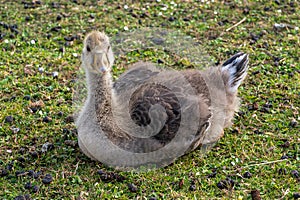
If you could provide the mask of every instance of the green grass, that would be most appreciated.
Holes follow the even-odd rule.
[[[293,199],[293,194],[299,192],[299,181],[291,174],[292,170],[299,170],[300,164],[299,125],[290,126],[292,119],[299,121],[300,90],[299,33],[299,24],[300,6],[298,1],[252,1],[241,1],[205,3],[187,1],[179,2],[175,5],[168,2],[135,3],[124,9],[125,3],[109,2],[87,3],[62,0],[57,8],[48,0],[43,1],[34,8],[25,9],[25,3],[0,0],[0,22],[10,25],[16,24],[19,34],[0,24],[0,71],[0,170],[12,167],[6,176],[0,177],[0,199],[13,199],[19,195],[30,194],[32,199],[75,199],[80,196],[84,199],[148,199],[152,196],[161,199],[251,199],[251,190],[259,190],[262,199]],[[143,173],[117,172],[127,178],[122,182],[102,182],[97,170],[114,171],[98,162],[92,161],[82,154],[78,148],[66,144],[65,140],[77,141],[75,127],[73,123],[65,119],[72,114],[72,90],[80,64],[80,58],[83,36],[92,29],[104,30],[111,38],[119,32],[124,32],[124,25],[131,31],[138,28],[151,26],[177,30],[196,39],[212,57],[215,62],[221,62],[238,51],[250,53],[250,64],[249,75],[239,91],[241,99],[241,113],[235,117],[234,124],[231,128],[226,130],[225,135],[210,152],[200,157],[200,149],[179,159],[173,164],[165,168]],[[190,67],[188,63],[160,51],[147,50],[129,53],[123,56],[114,67],[115,76],[119,75],[129,63],[144,58],[156,62],[158,58],[163,59],[168,66],[176,69]],[[237,183],[232,188],[222,190],[217,187],[217,183],[229,176]],[[35,179],[27,175],[15,176],[16,171],[42,171],[42,177]],[[30,109],[32,103],[42,99],[45,105],[33,114]],[[40,187],[37,193],[24,188],[25,183],[29,182]],[[51,142],[55,148],[44,153],[39,153],[46,142]],[[51,174],[54,180],[48,185],[42,183],[42,179],[45,174]],[[283,23],[291,25],[278,31],[274,29],[274,23]],[[130,192],[127,183],[134,183],[137,187],[137,192]],[[67,44],[64,38],[76,34],[78,38]],[[225,31],[245,17],[246,21],[229,31]],[[191,180],[195,181],[196,191],[189,191]],[[248,170],[253,176],[248,179],[241,176]],[[45,116],[51,117],[53,121],[46,123],[42,121]],[[13,122],[5,123],[6,116],[13,116]],[[272,105],[267,112],[262,112],[267,103]],[[59,71],[58,79],[51,76],[53,71]],[[215,168],[217,172],[216,177],[208,178]],[[58,32],[53,31],[53,27],[62,27]],[[38,67],[44,68],[45,73],[39,73]],[[257,105],[259,109],[247,109],[253,105]],[[31,100],[24,99],[24,95],[31,95]],[[279,160],[284,155],[290,156],[285,160]],[[34,151],[38,152],[38,157],[31,156]],[[162,10],[163,5],[168,5],[168,10]],[[56,20],[58,15],[62,16],[61,21]],[[19,132],[13,132],[13,128],[19,128]],[[281,147],[288,140],[289,145]],[[287,173],[280,174],[280,169]],[[175,20],[169,20],[172,15]]]

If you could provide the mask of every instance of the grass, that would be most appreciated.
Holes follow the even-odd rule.
[[[32,199],[148,199],[152,197],[158,199],[251,199],[251,190],[258,190],[262,199],[292,199],[299,191],[299,180],[292,174],[292,170],[299,170],[300,164],[299,125],[292,121],[299,121],[299,85],[300,79],[299,44],[299,23],[300,7],[298,1],[263,1],[201,2],[185,1],[173,3],[161,1],[127,4],[129,8],[125,9],[125,4],[112,1],[107,2],[61,1],[54,3],[48,0],[42,1],[8,1],[0,0],[0,48],[0,101],[0,199],[13,199],[20,195],[30,194]],[[79,56],[81,52],[83,36],[89,31],[94,29],[103,30],[112,37],[121,32],[125,32],[125,25],[130,31],[144,27],[158,27],[177,30],[192,37],[202,45],[217,64],[236,52],[243,51],[250,54],[250,66],[248,78],[240,88],[241,112],[235,117],[233,126],[225,131],[225,135],[210,152],[200,157],[200,149],[179,159],[173,164],[165,168],[143,173],[117,172],[89,159],[81,153],[78,147],[70,145],[66,140],[77,141],[75,127],[69,117],[72,113],[72,90],[80,64]],[[171,68],[181,68],[194,67],[180,58],[176,59],[165,52],[151,50],[131,52],[127,55],[123,55],[114,67],[115,76],[119,75],[128,63],[144,58],[155,62],[160,58]],[[124,182],[101,180],[97,170],[117,173],[125,177]],[[228,177],[235,181],[234,186],[226,189],[219,189],[216,184]],[[48,141],[55,147],[42,154],[42,146]],[[35,179],[28,175],[28,170],[41,171],[40,177]],[[28,182],[39,187],[38,193],[24,187]],[[42,180],[49,173],[54,180],[49,184],[44,184]],[[137,187],[135,192],[130,191],[127,183],[133,183]],[[33,103],[40,100],[45,104],[35,109]],[[225,31],[244,18],[244,22],[229,31]],[[289,25],[279,29],[274,28],[275,23]],[[253,175],[249,178],[242,178],[246,170]],[[196,186],[194,191],[189,190],[192,181]],[[59,72],[57,79],[52,77],[54,71]],[[71,35],[76,36],[73,41],[67,41]],[[10,123],[8,116],[14,117]],[[208,176],[215,171],[215,176]],[[283,161],[281,156],[287,156]]]

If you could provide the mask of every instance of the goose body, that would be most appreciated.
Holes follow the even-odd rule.
[[[107,165],[122,168],[137,168],[142,166],[151,167],[161,167],[170,164],[177,158],[195,149],[200,146],[205,149],[211,146],[223,135],[223,129],[230,126],[234,113],[238,108],[237,89],[247,74],[248,54],[238,53],[228,60],[221,67],[213,67],[204,71],[192,70],[177,71],[158,69],[152,63],[138,62],[132,66],[113,83],[110,74],[113,56],[108,37],[103,33],[93,31],[85,37],[82,57],[82,66],[86,72],[88,87],[88,97],[76,122],[78,130],[78,140],[81,150],[92,159],[100,161]]]

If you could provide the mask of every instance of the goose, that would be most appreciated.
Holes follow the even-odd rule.
[[[114,60],[114,56],[109,38],[104,32],[93,31],[87,34],[83,42],[83,47],[81,59],[82,67],[85,71],[88,91],[86,100],[75,122],[78,132],[78,143],[81,150],[85,155],[106,165],[120,169],[139,169],[164,167],[174,162],[177,158],[198,148],[202,150],[210,149],[223,135],[225,128],[231,126],[234,114],[239,108],[239,99],[237,95],[238,88],[246,77],[249,59],[248,54],[240,52],[234,55],[218,67],[211,67],[202,71],[191,69],[178,71],[162,69],[149,62],[138,62],[134,64],[113,83],[111,73]]]

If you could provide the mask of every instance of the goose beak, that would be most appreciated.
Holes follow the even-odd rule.
[[[108,67],[109,61],[108,63],[107,55],[106,53],[100,52],[95,52],[92,58],[92,61],[91,66],[96,70],[102,72],[106,72]]]

